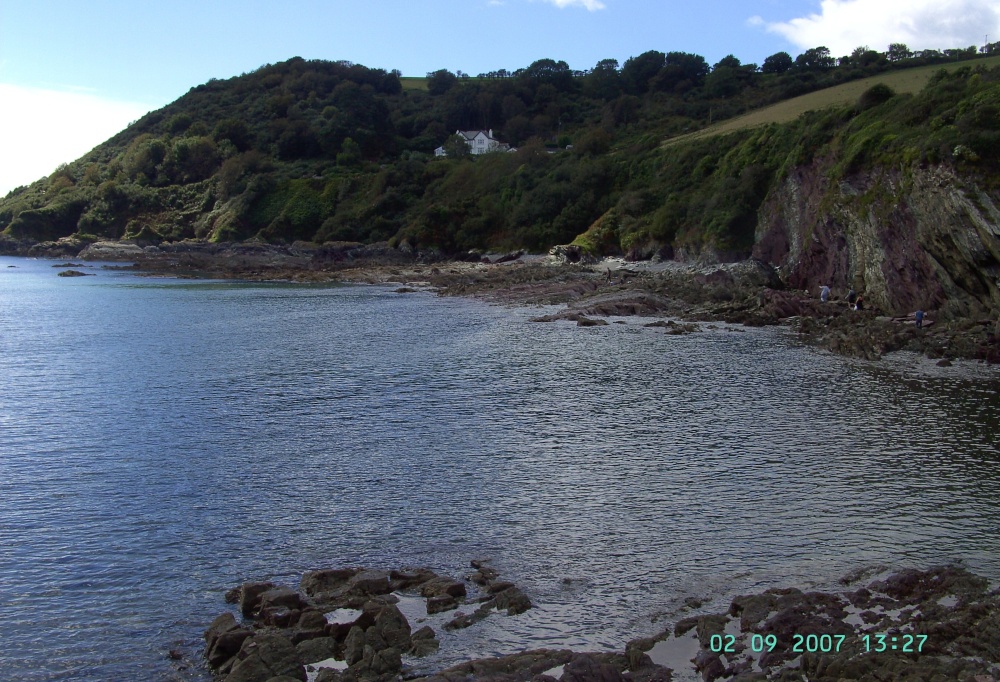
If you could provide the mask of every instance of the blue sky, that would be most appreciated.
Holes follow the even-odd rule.
[[[605,57],[623,61],[648,50],[695,52],[713,64],[728,54],[756,64],[775,52],[786,51],[795,56],[807,48],[825,44],[838,57],[863,44],[883,52],[890,42],[906,42],[911,49],[961,47],[1000,39],[1000,0],[616,0],[289,0],[279,3],[250,0],[176,0],[155,3],[127,0],[3,0],[0,4],[0,194],[51,172],[59,163],[75,159],[147,111],[161,107],[211,78],[225,78],[294,56],[315,59],[346,60],[417,76],[441,68],[475,74],[501,68],[515,70],[541,58],[563,59],[574,69],[588,69]]]

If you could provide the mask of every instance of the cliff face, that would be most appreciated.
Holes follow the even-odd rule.
[[[961,178],[949,167],[912,168],[905,171],[878,171],[857,175],[832,187],[828,181],[826,164],[819,161],[793,172],[771,191],[760,211],[753,256],[776,265],[787,286],[814,291],[825,283],[842,295],[851,286],[864,293],[867,301],[889,314],[906,314],[919,308],[937,310],[946,315],[978,317],[1000,309],[1000,212],[995,195],[968,179]]]

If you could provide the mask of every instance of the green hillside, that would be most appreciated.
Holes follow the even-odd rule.
[[[826,50],[817,47],[794,59],[781,52],[757,67],[730,56],[711,66],[699,55],[650,51],[624,62],[604,60],[586,73],[572,72],[565,63],[545,58],[513,73],[496,72],[466,79],[442,70],[417,79],[349,63],[293,59],[226,80],[212,80],[140,120],[78,160],[0,200],[0,229],[8,249],[47,240],[137,239],[148,242],[179,239],[380,242],[452,254],[474,249],[525,248],[536,251],[573,241],[592,251],[644,257],[708,249],[737,256],[750,253],[759,208],[774,184],[792,169],[819,157],[833,159],[831,174],[843,176],[881,164],[951,164],[962,172],[993,176],[998,155],[1000,87],[992,58],[958,62],[975,54],[962,50],[890,60],[883,54],[860,50],[836,66]],[[444,144],[457,153],[466,148],[447,142],[456,129],[490,129],[516,152],[436,158],[433,149]],[[872,75],[891,85],[871,86]]]
[[[807,112],[854,104],[865,91],[878,84],[886,85],[898,94],[918,94],[941,69],[952,72],[970,65],[964,61],[950,64],[927,66],[889,72],[834,86],[812,93],[792,98],[710,126],[698,131],[674,137],[664,143],[668,145],[703,137],[722,134],[773,123],[789,123]],[[975,67],[994,68],[1000,65],[1000,57],[988,57],[975,62]]]

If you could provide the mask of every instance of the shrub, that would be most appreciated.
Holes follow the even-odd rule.
[[[889,86],[882,83],[877,83],[868,89],[859,97],[857,107],[859,111],[864,111],[870,109],[883,103],[894,97],[896,93]]]

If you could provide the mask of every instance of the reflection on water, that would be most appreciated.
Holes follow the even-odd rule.
[[[857,567],[879,563],[921,566],[958,558],[993,580],[999,578],[1000,410],[996,378],[962,378],[962,373],[900,372],[889,364],[857,363],[795,346],[779,331],[719,327],[680,338],[642,327],[640,319],[600,328],[526,322],[536,312],[493,308],[469,301],[394,294],[389,288],[172,282],[104,272],[91,278],[56,278],[47,262],[0,259],[0,596],[5,619],[3,668],[19,679],[108,679],[124,676],[208,679],[204,669],[180,671],[164,655],[176,646],[197,660],[201,630],[223,608],[222,591],[245,579],[296,580],[302,570],[339,565],[424,565],[462,576],[470,559],[485,556],[530,594],[538,607],[516,618],[495,617],[463,632],[443,634],[442,652],[430,664],[531,646],[620,647],[631,637],[652,634],[682,615],[682,601],[696,595],[711,609],[738,593],[774,584],[825,585]]]

